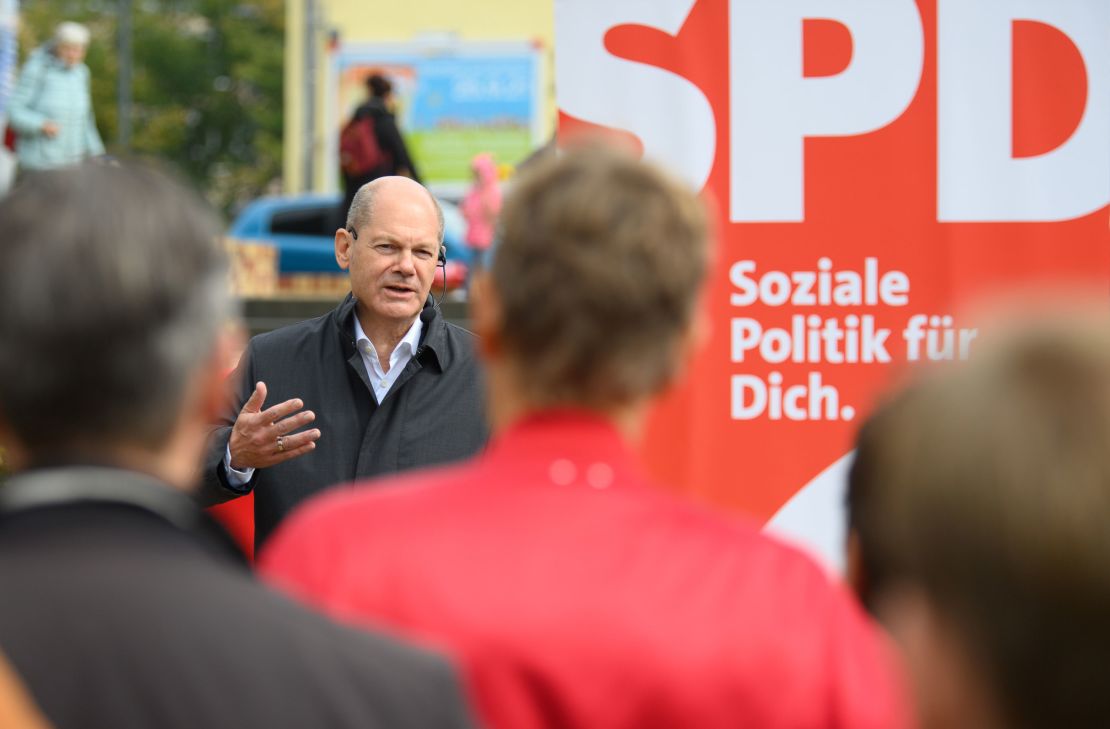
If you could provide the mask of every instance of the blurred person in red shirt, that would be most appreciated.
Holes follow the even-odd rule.
[[[656,487],[641,470],[633,451],[652,397],[668,387],[707,329],[699,299],[709,260],[708,216],[694,193],[647,164],[603,148],[587,148],[538,164],[516,180],[502,215],[502,236],[493,265],[474,280],[472,314],[488,373],[490,414],[496,435],[486,453],[465,465],[417,473],[368,487],[332,491],[291,516],[263,552],[261,568],[271,580],[346,619],[387,626],[455,654],[480,714],[491,727],[580,729],[696,727],[891,729],[904,725],[898,680],[882,638],[850,596],[804,555],[761,534],[756,525],[710,512]]]

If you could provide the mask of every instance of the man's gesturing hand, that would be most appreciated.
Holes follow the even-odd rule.
[[[286,461],[312,451],[321,433],[317,428],[290,435],[289,434],[313,421],[316,417],[312,411],[301,411],[304,405],[300,399],[291,399],[262,411],[267,391],[265,383],[258,381],[251,396],[244,405],[233,426],[229,442],[232,467],[238,470],[249,468],[262,468]]]

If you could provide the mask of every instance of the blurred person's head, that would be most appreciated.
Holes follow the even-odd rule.
[[[434,197],[425,187],[407,177],[391,176],[376,179],[362,186],[356,193],[348,213],[346,228],[338,230],[335,237],[336,260],[341,268],[349,271],[353,296],[358,300],[357,308],[360,324],[370,336],[380,328],[405,331],[420,313],[430,292],[444,235],[443,213]]]
[[[138,165],[112,166],[90,164],[28,176],[0,204],[5,239],[0,247],[0,435],[17,468],[69,461],[111,464],[148,471],[176,485],[188,486],[203,448],[208,424],[222,405],[224,370],[234,342],[223,326],[230,309],[225,260],[216,243],[220,228],[212,212],[191,192],[161,173]]]
[[[515,179],[500,220],[500,242],[491,269],[476,276],[472,289],[472,316],[489,373],[492,416],[495,428],[528,410],[564,407],[584,408],[612,415],[637,415],[637,409],[671,382],[704,328],[698,299],[707,268],[709,240],[706,210],[691,190],[651,165],[604,147],[587,147],[538,163]]]
[[[366,80],[366,85],[372,98],[385,100],[392,94],[392,83],[383,75],[379,73],[372,73]]]
[[[1110,320],[1041,322],[992,344],[982,341],[970,362],[921,378],[881,407],[861,430],[849,480],[850,560],[860,595],[901,644],[914,679],[923,728],[1093,729],[1110,725],[1110,695],[1105,690],[1105,661],[1110,652],[1110,462]]]
[[[89,30],[83,25],[68,21],[59,24],[56,28],[53,41],[54,54],[67,66],[75,66],[83,61],[86,53],[90,38]]]
[[[496,185],[498,176],[497,166],[492,155],[484,152],[475,155],[471,161],[471,170],[475,182],[486,185]]]

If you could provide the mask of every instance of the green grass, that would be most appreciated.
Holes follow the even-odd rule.
[[[514,165],[526,157],[534,149],[529,129],[462,129],[458,130],[439,130],[432,132],[414,132],[405,135],[421,175],[426,182],[467,182],[471,179],[470,162],[474,155],[483,152],[490,152],[498,165]]]

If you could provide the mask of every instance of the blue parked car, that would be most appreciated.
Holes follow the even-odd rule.
[[[230,226],[227,236],[239,240],[271,243],[278,249],[278,274],[283,275],[307,273],[344,275],[334,259],[334,233],[339,224],[338,207],[341,201],[338,195],[310,193],[290,196],[266,196],[253,201],[246,206]],[[449,288],[460,276],[465,279],[468,250],[463,243],[465,224],[457,206],[441,199],[445,222],[444,242],[447,246],[448,264],[447,277]]]

